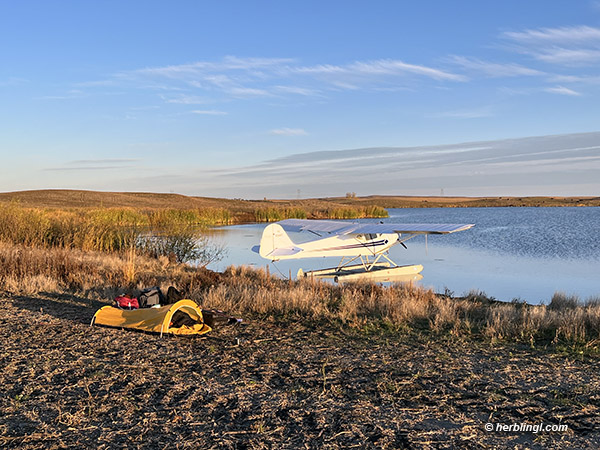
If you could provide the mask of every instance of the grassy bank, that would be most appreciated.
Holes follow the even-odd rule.
[[[0,248],[0,284],[3,290],[15,294],[35,294],[41,292],[71,293],[108,301],[120,292],[156,285],[166,288],[173,285],[184,291],[188,297],[201,300],[203,305],[228,311],[241,316],[287,323],[294,322],[309,324],[321,323],[367,332],[380,330],[394,332],[413,331],[493,342],[519,342],[534,347],[540,346],[559,349],[574,349],[591,353],[597,352],[600,344],[600,302],[596,300],[581,302],[576,298],[557,293],[547,305],[529,305],[521,303],[503,303],[490,300],[480,293],[473,293],[463,298],[451,298],[420,287],[404,285],[385,287],[369,284],[332,285],[324,282],[306,280],[294,281],[277,279],[261,269],[231,267],[222,274],[171,262],[165,257],[153,258],[132,254],[122,255],[64,249],[42,249],[2,244]]]

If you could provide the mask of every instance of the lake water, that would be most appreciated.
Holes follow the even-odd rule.
[[[582,299],[600,296],[600,207],[560,207],[556,208],[455,208],[389,209],[389,218],[360,220],[409,223],[474,223],[475,227],[466,231],[444,236],[419,236],[407,242],[408,250],[399,245],[392,247],[390,257],[398,264],[420,264],[424,265],[423,278],[417,283],[440,292],[449,290],[458,296],[475,289],[504,302],[519,299],[533,304],[548,303],[555,291],[578,295]],[[271,263],[250,250],[251,246],[258,245],[265,224],[252,224],[218,228],[214,230],[214,239],[227,247],[227,254],[223,260],[208,267],[214,270],[221,270],[230,265],[270,266],[270,272],[294,277],[299,268],[310,270],[334,266],[339,262],[339,258],[321,258]],[[301,242],[314,238],[308,233],[289,233],[293,241]]]

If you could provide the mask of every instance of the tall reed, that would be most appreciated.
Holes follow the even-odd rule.
[[[0,242],[19,244],[30,247],[77,249],[89,251],[116,252],[127,252],[134,248],[151,253],[155,256],[168,253],[174,253],[177,260],[182,262],[207,253],[197,245],[207,243],[202,241],[202,231],[208,225],[227,224],[231,219],[229,214],[225,209],[187,210],[168,209],[164,210],[138,210],[131,208],[79,209],[65,210],[50,210],[34,208],[26,208],[13,204],[0,204]]]
[[[301,208],[289,208],[285,207],[279,208],[275,207],[255,209],[254,214],[254,219],[258,222],[272,222],[292,218],[307,219],[305,218],[320,219],[341,219],[376,218],[388,217],[388,212],[384,208],[377,206],[348,206],[342,207],[308,211]]]
[[[255,209],[254,213],[254,218],[256,222],[270,222],[293,218],[302,219],[307,219],[307,212],[300,208],[279,208],[272,207],[268,208]]]

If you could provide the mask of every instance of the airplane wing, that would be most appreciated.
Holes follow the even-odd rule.
[[[282,221],[278,222],[284,230],[295,232],[308,231],[317,234],[333,234],[337,235],[360,234],[395,233],[406,234],[447,234],[466,230],[472,228],[475,224],[420,224],[398,223],[356,223],[340,221],[326,220],[287,219]]]

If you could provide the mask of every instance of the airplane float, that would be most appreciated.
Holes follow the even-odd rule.
[[[406,281],[423,278],[419,274],[423,269],[422,265],[409,265],[399,266],[388,257],[388,250],[398,243],[406,248],[405,242],[419,235],[440,234],[447,234],[470,229],[475,224],[414,224],[392,223],[360,223],[332,220],[287,219],[269,225],[264,229],[259,246],[255,246],[252,250],[264,258],[273,261],[321,257],[342,257],[337,267],[307,272],[298,271],[298,277],[308,276],[333,278],[337,282],[365,279],[373,281]],[[315,239],[304,243],[294,243],[286,232],[307,232],[315,235]],[[358,260],[359,264],[350,265]]]

